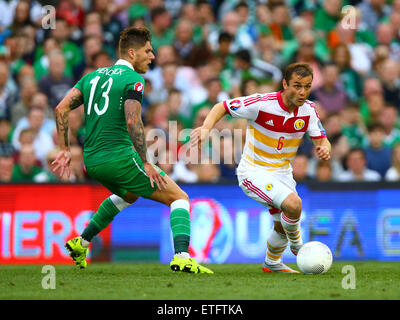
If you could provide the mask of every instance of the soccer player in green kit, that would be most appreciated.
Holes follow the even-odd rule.
[[[195,259],[190,257],[188,250],[190,238],[190,207],[188,195],[161,170],[147,161],[146,156],[147,151],[143,124],[141,117],[141,104],[145,81],[141,75],[147,71],[149,65],[155,57],[152,50],[150,32],[145,28],[129,27],[121,32],[119,47],[120,59],[112,67],[100,68],[82,77],[59,104],[56,108],[56,120],[59,143],[61,150],[52,165],[52,170],[62,176],[65,172],[69,177],[71,157],[68,140],[68,113],[83,104],[85,116],[86,138],[84,145],[84,162],[89,175],[110,190],[113,194],[102,202],[97,211],[81,235],[68,241],[66,247],[77,266],[85,269],[87,265],[86,257],[89,244],[93,237],[110,224],[116,214],[137,200],[140,196],[165,204],[171,208],[170,221],[173,235],[175,254],[170,264],[171,270],[193,273],[214,273],[207,268],[198,264]]]

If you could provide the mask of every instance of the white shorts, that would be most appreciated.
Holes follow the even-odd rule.
[[[284,172],[280,171],[268,171],[262,168],[255,167],[248,165],[240,164],[237,171],[239,185],[246,195],[263,205],[268,207],[274,221],[280,221],[281,205],[284,200],[292,193],[297,194],[296,187],[296,183],[292,175],[291,171]]]

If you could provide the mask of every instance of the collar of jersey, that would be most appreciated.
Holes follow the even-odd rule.
[[[126,60],[124,59],[120,59],[114,64],[117,65],[124,65],[132,69],[133,70],[134,70],[133,66]]]
[[[277,92],[277,96],[278,102],[281,108],[285,111],[289,113],[291,113],[285,104],[284,104],[281,94],[283,90]],[[298,107],[293,111],[295,117],[296,116],[297,116],[298,111]]]

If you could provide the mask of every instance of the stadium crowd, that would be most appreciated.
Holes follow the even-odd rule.
[[[305,138],[292,165],[296,181],[400,181],[400,0],[367,0],[361,1],[339,0],[227,0],[223,1],[187,0],[60,0],[46,3],[55,6],[56,18],[53,25],[43,12],[44,2],[33,0],[0,0],[0,182],[50,182],[59,181],[82,182],[89,181],[83,162],[83,145],[85,137],[83,107],[70,112],[71,177],[58,179],[48,167],[57,153],[57,139],[54,109],[68,91],[84,74],[116,63],[120,30],[128,26],[147,26],[151,31],[156,60],[144,76],[145,86],[142,111],[149,147],[158,160],[157,164],[177,182],[194,183],[210,183],[235,180],[235,170],[241,151],[234,133],[238,131],[242,142],[247,122],[226,117],[218,125],[218,129],[229,132],[220,139],[220,161],[196,164],[195,156],[182,153],[190,128],[199,127],[213,104],[233,97],[281,90],[282,69],[292,62],[308,62],[315,72],[310,100],[314,101],[332,147],[332,161],[319,163],[313,155],[313,146],[310,138]],[[203,151],[211,160],[214,155],[208,149]],[[165,135],[154,135],[154,128]]]

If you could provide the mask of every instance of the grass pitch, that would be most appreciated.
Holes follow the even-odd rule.
[[[46,290],[42,288],[42,280],[44,276],[41,265],[28,265],[0,266],[0,300],[42,299],[69,300],[82,299],[97,300],[108,299],[159,300],[258,300],[327,299],[331,300],[366,299],[400,299],[400,263],[370,261],[372,262],[335,262],[327,274],[319,275],[285,274],[263,274],[260,264],[236,264],[208,265],[216,273],[212,275],[201,274],[197,275],[182,273],[173,273],[166,264],[154,263],[91,263],[86,270],[78,270],[72,265],[56,265],[56,290]],[[342,280],[346,275],[341,271],[344,265],[354,265],[356,272],[356,289],[342,289]]]

